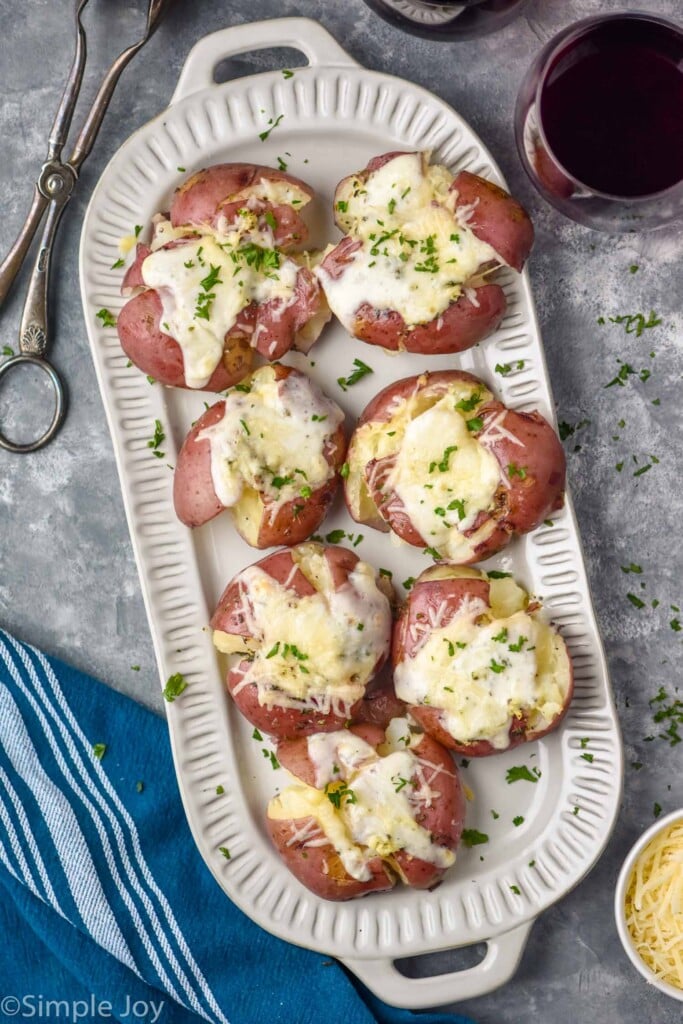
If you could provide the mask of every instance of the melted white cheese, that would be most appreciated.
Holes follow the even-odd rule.
[[[241,311],[253,301],[263,304],[277,298],[291,304],[295,300],[294,295],[299,266],[291,259],[268,248],[270,265],[259,267],[254,259],[254,242],[242,243],[248,233],[238,228],[225,235],[214,232],[190,239],[180,246],[153,251],[142,263],[142,275],[145,285],[158,291],[162,306],[161,329],[176,340],[182,351],[186,381],[190,388],[204,388],[222,358],[225,336],[234,325]],[[169,236],[178,237],[176,228],[165,229],[157,223],[155,240]],[[188,229],[180,228],[181,234],[186,234]]]
[[[324,395],[310,379],[302,374],[293,373],[278,382],[271,367],[263,367],[254,373],[242,387],[250,390],[231,389],[226,396],[224,416],[220,421],[200,432],[196,439],[209,441],[211,449],[211,473],[215,493],[225,507],[235,506],[247,486],[266,496],[277,505],[311,494],[326,483],[335,473],[324,457],[325,444],[331,439],[344,417],[342,410]]]
[[[569,686],[569,674],[563,642],[547,625],[524,611],[491,621],[481,601],[463,606],[448,624],[425,632],[423,641],[412,655],[398,665],[394,678],[397,696],[409,704],[429,706],[441,710],[440,721],[461,744],[487,739],[497,750],[509,746],[509,730],[513,717],[530,712],[534,729],[548,724],[561,713]]]
[[[372,876],[366,864],[375,856],[389,857],[401,850],[444,869],[455,862],[454,852],[433,842],[430,833],[415,820],[418,810],[441,796],[428,785],[438,773],[438,768],[423,760],[404,744],[403,749],[390,749],[383,757],[365,740],[345,730],[335,732],[310,736],[307,742],[309,757],[316,768],[316,788],[300,785],[289,788],[271,802],[268,809],[269,817],[279,819],[312,816],[319,827],[307,830],[304,845],[319,846],[326,840],[334,846],[347,872],[356,879],[366,882]],[[409,724],[402,719],[394,731],[404,737],[410,737]]]
[[[464,535],[473,525],[480,513],[490,509],[496,491],[503,478],[497,459],[474,435],[466,423],[477,416],[477,407],[492,397],[489,391],[470,383],[455,381],[440,399],[417,394],[397,403],[388,423],[369,422],[356,431],[349,453],[351,487],[355,485],[355,478],[363,473],[363,467],[373,460],[394,456],[393,466],[381,489],[394,491],[398,500],[397,508],[402,505],[411,521],[428,545],[448,559],[464,561],[473,556],[475,547],[482,539],[481,531],[469,538]],[[391,513],[391,503],[383,507]]]
[[[441,166],[428,167],[423,153],[400,155],[372,173],[364,184],[358,179],[353,180],[340,202],[347,207],[340,216],[347,234],[361,243],[342,274],[335,279],[321,266],[316,273],[324,288],[330,307],[348,330],[353,332],[357,309],[365,303],[380,311],[397,310],[409,328],[438,318],[460,296],[484,264],[502,265],[502,260],[489,244],[478,239],[455,206],[458,194],[448,191],[453,176]]]
[[[391,612],[388,599],[377,587],[374,568],[363,562],[357,563],[344,585],[337,590],[333,588],[323,553],[312,552],[299,562],[300,569],[319,588],[314,595],[301,596],[279,583],[257,566],[248,567],[241,575],[242,604],[250,634],[257,641],[257,648],[235,692],[252,683],[257,685],[259,704],[270,707],[306,707],[324,714],[331,711],[344,716],[361,697],[377,663],[388,651],[391,629]],[[299,548],[315,549],[317,545],[303,545]],[[222,643],[219,632],[217,646]]]

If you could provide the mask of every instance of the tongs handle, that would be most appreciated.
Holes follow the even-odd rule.
[[[117,83],[121,74],[129,62],[151,37],[158,26],[162,13],[170,0],[150,0],[145,31],[140,40],[123,51],[113,62],[105,76],[83,126],[76,140],[69,164],[77,172],[91,151]]]
[[[83,77],[86,58],[85,34],[80,20],[81,14],[89,0],[76,0],[75,12],[76,46],[68,77],[50,133],[46,162],[34,190],[33,200],[27,218],[9,252],[0,265],[0,307],[4,301],[24,261],[49,201],[60,191],[64,203],[68,197],[69,181],[59,183],[61,151],[67,139]]]

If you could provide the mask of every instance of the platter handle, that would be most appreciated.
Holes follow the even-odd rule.
[[[388,1004],[407,1009],[422,1009],[459,1002],[484,995],[509,981],[517,969],[534,920],[525,923],[486,941],[487,950],[484,959],[473,967],[449,973],[417,978],[406,977],[398,971],[393,960],[343,958],[341,962],[371,991]]]
[[[326,29],[315,20],[301,17],[288,17],[244,24],[219,30],[200,39],[190,51],[181,72],[171,103],[214,85],[214,72],[217,65],[224,59],[243,53],[278,47],[288,47],[300,51],[305,57],[309,65],[344,66],[357,67],[357,63],[343,49]]]

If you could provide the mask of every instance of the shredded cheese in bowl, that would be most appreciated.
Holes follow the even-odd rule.
[[[683,1001],[683,815],[676,811],[647,832],[636,845],[624,864],[617,889],[617,924],[626,950],[634,963],[649,981],[668,994]]]

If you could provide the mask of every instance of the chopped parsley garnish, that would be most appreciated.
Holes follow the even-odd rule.
[[[339,472],[341,477],[344,479],[348,478],[350,470],[350,465],[348,462],[344,462],[340,468]]]
[[[164,458],[164,453],[158,450],[165,439],[165,434],[160,420],[156,419],[155,422],[153,437],[147,441],[147,447],[152,449],[154,455],[159,458]]]
[[[508,636],[508,631],[507,627],[503,627],[499,633],[492,637],[492,640],[495,642],[503,643],[507,642]]]
[[[98,743],[93,745],[93,753],[96,758],[101,761],[107,750],[107,745],[103,743]]]
[[[96,316],[101,322],[104,327],[115,327],[117,323],[117,319],[110,311],[105,308],[101,308],[97,313]]]
[[[395,792],[399,792],[407,785],[409,780],[399,775],[393,776],[391,781],[394,786]]]
[[[490,814],[491,812],[492,817],[494,820],[498,820],[500,818],[500,814],[496,811],[492,809],[491,810]]]
[[[252,733],[252,737],[254,740],[261,741],[263,740],[263,737],[259,730],[255,727]]]
[[[282,69],[282,74],[284,79],[290,79],[294,76],[294,72],[292,70],[288,69]]]
[[[344,213],[348,211],[348,202],[341,200],[336,203],[336,206],[339,211]]]
[[[500,579],[507,578],[511,577],[511,573],[495,570],[489,570],[487,573],[489,579]]]
[[[280,647],[280,643],[281,642],[277,641],[266,655],[266,659],[270,659],[277,655],[279,651]]]
[[[223,795],[225,791],[224,786],[222,785],[218,785],[215,791],[217,796],[218,795]]]
[[[662,319],[658,317],[655,311],[651,310],[647,318],[641,313],[626,315],[621,315],[614,317],[608,317],[609,321],[613,323],[623,325],[624,329],[627,334],[635,333],[636,337],[640,337],[644,330],[653,328],[662,323]]]
[[[681,632],[682,628],[680,620],[677,618],[673,618],[669,624],[671,629],[675,632]]]
[[[312,422],[323,422],[328,419],[327,415],[325,415],[313,414],[311,418]]]
[[[519,815],[513,818],[513,824],[515,827],[519,827],[520,825],[524,823],[524,817],[520,815]]]
[[[491,659],[489,666],[494,673],[498,674],[503,672],[506,667],[506,663],[498,663],[495,659]]]
[[[639,470],[634,471],[633,476],[636,477],[640,477],[652,468],[652,464],[647,464],[637,469]]]
[[[288,475],[283,477],[279,476],[274,476],[271,481],[272,486],[279,489],[292,483],[294,479],[292,475]]]
[[[475,417],[466,421],[466,425],[468,430],[472,432],[478,431],[482,429],[484,424],[482,417]]]
[[[392,579],[393,575],[392,571],[380,567],[378,571],[380,576],[384,577],[390,580]]]
[[[508,650],[512,652],[517,653],[521,652],[524,645],[527,641],[529,639],[522,635],[520,635],[519,639],[515,642],[508,645]]]
[[[340,809],[343,800],[345,804],[354,804],[358,801],[355,792],[349,788],[345,781],[326,784],[324,791],[328,798],[335,808]]]
[[[516,885],[510,885],[510,890],[516,895],[521,896],[521,892],[518,886]]]
[[[520,766],[514,766],[508,769],[506,773],[506,782],[509,784],[519,781],[528,781],[536,784],[538,780],[538,775],[534,775],[526,765],[522,765]]]
[[[136,790],[138,793],[142,793],[144,789],[144,782],[142,781],[137,781],[136,784]]]
[[[264,219],[270,228],[275,231],[277,227],[277,222],[274,215],[271,210],[267,210],[264,215]]]
[[[677,728],[683,726],[683,702],[678,698],[670,698],[663,686],[660,688],[656,696],[650,699],[649,703],[652,711],[655,724],[662,726],[668,722],[668,726],[658,734],[658,738],[666,740],[672,748],[682,741]]]
[[[590,738],[589,737],[585,737],[580,739],[580,746],[582,750],[586,748],[590,742]]]
[[[288,168],[288,163],[281,158],[283,157],[277,156],[278,169],[284,172],[286,172]],[[298,200],[293,200],[291,204],[292,206],[297,205],[302,201]]]
[[[449,467],[449,460],[452,453],[458,450],[458,446],[456,445],[446,447],[440,462],[432,461],[429,466],[429,472],[432,473],[437,469],[441,472],[447,472]]]
[[[7,357],[11,357],[15,354],[13,349],[10,346],[6,345],[2,349],[2,354]],[[129,365],[133,365],[132,364],[129,360]]]
[[[141,233],[143,229],[143,225],[135,225],[134,230],[134,234],[135,238],[138,238]]]
[[[270,135],[273,130],[279,125],[283,118],[285,114],[280,114],[273,120],[272,118],[268,120],[269,127],[265,130],[259,134],[259,139],[264,142]]]
[[[620,566],[622,572],[627,573],[642,574],[643,571],[641,566],[635,563],[631,562],[628,566]]]
[[[526,479],[527,473],[527,468],[523,466],[519,467],[514,463],[510,463],[507,467],[508,476],[511,480],[514,476],[518,476],[522,480]]]
[[[169,677],[164,688],[163,693],[164,698],[167,702],[171,703],[184,692],[188,685],[187,681],[181,673],[175,673]]]
[[[339,544],[344,538],[346,534],[343,529],[338,529],[331,531],[325,535],[325,541],[330,544]]]
[[[638,609],[642,609],[645,605],[645,602],[632,593],[627,593],[627,598],[634,607]]]
[[[489,836],[485,833],[481,832],[476,829],[464,829],[461,835],[461,839],[465,846],[470,848],[476,845],[481,845],[489,842]]]
[[[272,769],[276,770],[280,768],[280,765],[274,751],[270,750],[266,748],[262,748],[262,753],[264,757],[270,761]]]
[[[653,815],[655,819],[659,817],[662,811],[661,805],[656,801],[653,806]]]
[[[415,582],[415,577],[409,577],[403,581],[402,586],[407,590],[411,589]]]
[[[464,412],[470,412],[474,411],[481,400],[481,391],[476,391],[467,399],[463,399],[457,402],[455,406],[456,409]]]
[[[513,369],[522,370],[525,364],[524,358],[512,363],[497,363],[494,371],[504,376],[510,373]]]
[[[125,262],[123,258],[119,258],[111,265],[111,269],[117,269],[124,266]]]
[[[442,638],[443,642],[447,644],[449,657],[455,657],[455,647],[453,642],[447,638]]]
[[[242,426],[245,433],[249,436],[251,432],[249,428],[244,419],[240,419],[240,422]]]
[[[231,854],[228,848],[221,846],[223,847],[219,847],[219,851],[227,861],[231,859]]]
[[[373,369],[366,364],[362,360],[355,358],[353,364],[355,368],[347,378],[341,377],[337,378],[337,382],[343,391],[346,391],[348,387],[353,386],[365,377],[373,373]]]

